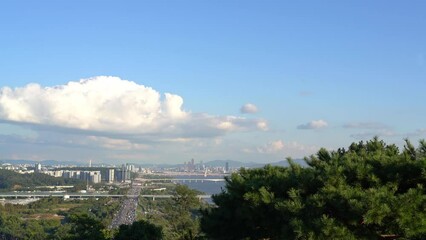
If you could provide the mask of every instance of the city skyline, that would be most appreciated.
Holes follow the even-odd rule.
[[[317,2],[311,1],[300,3],[244,1],[217,2],[183,1],[127,1],[123,2],[103,1],[41,2],[16,1],[1,3],[0,14],[0,144],[1,159],[55,160],[100,163],[180,163],[194,159],[205,162],[217,159],[264,163],[281,161],[287,157],[300,158],[313,154],[321,147],[332,150],[377,136],[402,148],[405,137],[414,142],[426,138],[426,102],[422,100],[426,86],[426,21],[424,17],[425,1],[413,1],[408,4],[396,1]]]

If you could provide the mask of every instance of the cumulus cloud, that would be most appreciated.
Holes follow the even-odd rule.
[[[92,135],[101,134],[107,132],[111,134],[138,135],[154,135],[166,137],[186,137],[215,136],[235,131],[267,130],[267,125],[265,121],[257,119],[248,119],[230,116],[214,116],[204,113],[192,113],[183,109],[183,97],[169,93],[161,94],[157,91],[149,87],[116,77],[100,76],[74,82],[70,82],[64,85],[49,87],[43,87],[38,84],[29,84],[23,87],[15,88],[4,87],[0,89],[0,120],[10,123],[26,124],[31,127],[50,129],[69,129],[73,132],[77,131],[88,132]],[[105,146],[125,146],[126,142],[112,142],[106,143],[103,138]]]
[[[308,123],[299,125],[297,128],[300,129],[319,129],[324,128],[328,126],[328,123],[326,121],[319,119],[321,120],[314,120]]]
[[[44,88],[37,84],[30,84],[22,88],[11,89],[7,87],[2,88],[0,92],[0,118],[17,122],[26,122],[89,130],[134,131],[142,132],[158,127],[160,123],[166,119],[171,122],[178,121],[186,116],[181,108],[183,102],[180,96],[166,94],[164,100],[160,99],[160,94],[151,88],[114,77],[97,77],[76,82],[70,82],[66,85]]]
[[[258,111],[258,110],[257,106],[251,103],[246,103],[248,104],[243,105],[240,110],[241,113],[246,114],[257,113]]]

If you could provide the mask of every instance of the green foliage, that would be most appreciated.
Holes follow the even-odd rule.
[[[36,186],[43,186],[64,185],[82,185],[85,183],[77,179],[57,178],[41,173],[20,174],[10,170],[0,169],[0,190],[11,190],[28,189],[32,188]]]
[[[25,229],[25,234],[24,239],[41,240],[43,240],[47,238],[47,233],[45,233],[43,226],[36,220],[30,220],[32,221],[28,221],[23,224],[23,228]]]
[[[163,238],[162,228],[155,225],[144,220],[134,222],[131,226],[126,225],[122,225],[119,227],[119,231],[115,237],[114,239],[117,240],[162,240]]]
[[[113,232],[105,227],[110,223],[113,213],[117,210],[119,203],[111,199],[107,198],[83,200],[78,200],[66,201],[62,199],[52,197],[39,200],[27,205],[12,205],[8,204],[5,206],[0,205],[0,239],[74,239],[82,239],[81,236],[87,237],[89,233],[84,230],[89,229],[92,238],[97,239],[113,239]],[[57,215],[61,215],[66,218],[61,220]],[[41,220],[34,216],[45,216]]]
[[[177,185],[174,190],[172,200],[174,204],[173,204],[176,211],[182,213],[186,213],[190,211],[191,209],[196,208],[200,205],[200,200],[196,197],[198,192],[189,188],[185,185]]]
[[[71,230],[69,233],[70,235],[68,239],[85,239],[98,240],[102,240],[106,239],[104,235],[104,227],[100,221],[93,217],[87,214],[82,214],[78,215],[70,215]]]
[[[60,226],[59,226],[53,234],[51,238],[51,239],[56,240],[60,240],[71,239],[73,238],[72,229],[72,225],[70,224],[64,224]]]
[[[170,199],[157,199],[153,201],[145,199],[140,199],[139,204],[144,212],[144,218],[155,225],[163,227],[163,238],[166,240],[177,240],[181,239],[183,240],[200,239],[199,224],[199,218],[200,214],[198,210],[201,206],[201,202],[197,197],[198,191],[193,190],[184,185],[175,185],[172,191],[173,197]]]
[[[5,214],[2,210],[0,213],[0,237],[3,235],[4,238],[9,239],[38,240],[47,239],[47,234],[44,230],[43,226],[37,221],[33,220],[28,221],[24,221],[16,215],[10,214]]]
[[[167,206],[167,213],[166,218],[170,224],[172,232],[172,238],[178,240],[189,240],[194,239],[198,234],[198,222],[196,219],[196,217],[191,210],[200,208],[200,201],[197,197],[197,191],[193,190],[189,188],[185,185],[177,185],[174,192],[172,199],[172,204]]]
[[[376,239],[386,236],[402,239],[426,239],[426,198],[424,186],[426,182],[426,144],[422,140],[417,150],[408,140],[402,153],[395,145],[387,145],[377,138],[367,142],[353,143],[348,150],[328,151],[322,148],[316,155],[305,159],[309,167],[304,168],[291,162],[289,167],[278,167],[266,166],[260,169],[242,170],[226,178],[226,188],[222,193],[213,196],[213,201],[218,207],[202,211],[201,229],[212,239]]]

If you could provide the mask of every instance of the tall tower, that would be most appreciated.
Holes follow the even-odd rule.
[[[92,166],[92,160],[90,158],[89,163],[89,168],[93,167]]]

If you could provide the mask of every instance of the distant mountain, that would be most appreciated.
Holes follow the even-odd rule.
[[[183,164],[167,164],[163,163],[159,164],[147,163],[142,163],[138,164],[135,164],[135,166],[139,166],[143,168],[171,168],[183,166]]]
[[[269,164],[273,166],[277,166],[288,167],[289,165],[288,161],[287,160],[283,160],[281,161],[269,163],[257,163],[253,165],[249,166],[255,168],[259,168],[264,166],[268,164]],[[295,163],[300,165],[303,166],[307,166],[306,162],[302,159],[292,159]]]
[[[250,166],[257,164],[252,162],[248,163],[238,161],[230,160],[215,160],[211,161],[208,161],[203,164],[209,167],[225,167],[226,165],[226,163],[228,163],[230,168],[251,167]]]

